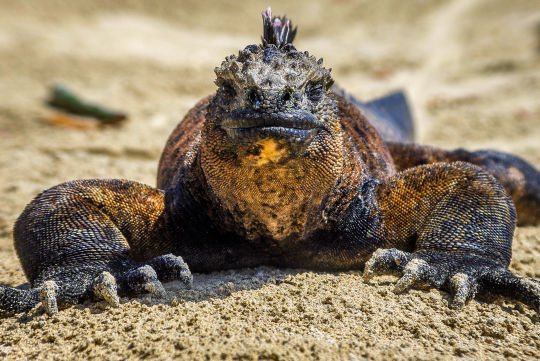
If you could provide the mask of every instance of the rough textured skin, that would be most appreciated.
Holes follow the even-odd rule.
[[[218,91],[197,104],[171,134],[159,163],[157,188],[123,180],[89,180],[64,183],[41,193],[29,204],[14,225],[15,247],[32,288],[27,290],[0,285],[0,309],[23,312],[41,302],[48,313],[57,312],[58,306],[94,297],[118,306],[118,294],[149,292],[161,297],[167,296],[160,281],[181,280],[189,286],[192,280],[189,269],[199,272],[265,265],[331,270],[363,269],[367,279],[378,273],[395,273],[401,275],[395,289],[399,293],[416,284],[428,284],[448,291],[454,296],[452,306],[459,307],[478,293],[490,292],[511,297],[540,310],[540,281],[513,275],[507,268],[510,262],[512,238],[517,215],[508,191],[516,202],[521,222],[538,223],[538,172],[517,157],[494,152],[444,151],[398,142],[411,136],[402,132],[407,125],[379,133],[376,127],[398,125],[400,120],[382,121],[372,118],[358,104],[333,91],[331,73],[315,58],[292,47],[295,31],[286,19],[272,18],[268,11],[263,14],[265,30],[262,45],[252,45],[226,59],[216,70]]]
[[[493,150],[468,151],[463,149],[458,149],[450,151],[414,144],[406,144],[391,142],[387,144],[398,171],[424,164],[429,164],[437,162],[444,162],[465,161],[476,165],[487,170],[491,174],[500,182],[511,197],[517,210],[518,220],[518,225],[540,224],[540,173],[525,161],[514,155]]]

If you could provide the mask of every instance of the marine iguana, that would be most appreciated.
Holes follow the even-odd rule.
[[[334,86],[332,77],[320,60],[291,45],[297,31],[286,17],[273,17],[269,9],[263,12],[264,32],[261,45],[248,45],[236,55],[229,56],[215,69],[217,92],[196,104],[170,136],[159,163],[157,188],[126,180],[77,180],[61,184],[39,194],[25,209],[14,226],[15,248],[31,285],[29,290],[0,285],[0,309],[20,312],[42,303],[47,313],[57,313],[59,304],[73,304],[89,298],[104,299],[112,305],[119,305],[119,295],[147,292],[165,296],[162,281],[181,280],[189,286],[192,281],[191,271],[200,272],[265,265],[326,270],[363,270],[366,279],[382,272],[401,275],[394,289],[398,293],[418,284],[427,284],[452,293],[451,307],[458,308],[477,294],[488,292],[507,296],[540,310],[540,281],[518,276],[508,270],[516,214],[521,223],[539,223],[540,176],[536,170],[518,157],[493,151],[446,151],[414,144],[412,122],[404,95],[400,92],[366,104],[358,101]]]

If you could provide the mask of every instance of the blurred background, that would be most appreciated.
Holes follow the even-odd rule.
[[[0,246],[11,253],[11,226],[26,203],[40,191],[61,182],[77,178],[127,178],[154,185],[158,158],[169,133],[190,107],[200,98],[214,91],[214,69],[224,58],[249,44],[259,43],[261,32],[261,11],[271,4],[274,14],[287,14],[299,28],[295,46],[324,59],[326,67],[331,67],[336,82],[363,101],[396,89],[404,89],[409,96],[417,124],[419,142],[446,147],[493,148],[516,153],[540,167],[540,3],[536,0],[507,1],[503,0],[409,0],[366,1],[338,0],[301,2],[289,1],[213,1],[197,0],[175,1],[70,1],[64,0],[0,1]],[[130,118],[119,126],[84,129],[51,125],[43,120],[55,112],[45,105],[50,84],[64,84],[86,99],[126,112]]]

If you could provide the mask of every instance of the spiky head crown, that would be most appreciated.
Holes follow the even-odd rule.
[[[320,81],[326,89],[334,83],[329,73],[331,69],[327,69],[322,66],[322,58],[318,59],[307,52],[299,52],[292,44],[298,28],[292,26],[292,22],[285,17],[272,17],[271,8],[262,12],[263,24],[262,45],[249,45],[236,55],[227,56],[221,66],[214,69],[217,76],[216,85],[221,86],[225,81],[234,80],[239,86],[259,85],[278,86],[286,83],[299,86],[310,81]]]
[[[293,27],[292,23],[286,16],[280,17],[272,17],[271,7],[269,7],[264,11],[262,12],[263,24],[263,35],[261,39],[263,47],[266,47],[273,43],[277,48],[281,48],[287,44],[292,43],[295,37],[297,31],[297,27]]]

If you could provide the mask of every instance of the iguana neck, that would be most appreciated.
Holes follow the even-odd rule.
[[[213,153],[202,150],[200,165],[207,184],[220,206],[229,213],[238,227],[242,228],[247,239],[269,238],[278,242],[305,235],[312,228],[312,224],[321,211],[321,204],[335,186],[342,172],[341,162],[331,167],[322,162],[315,162],[306,158],[289,158],[283,162],[281,158],[289,157],[287,147],[280,147],[271,141],[266,141],[258,157],[242,157],[230,162],[224,162]]]

